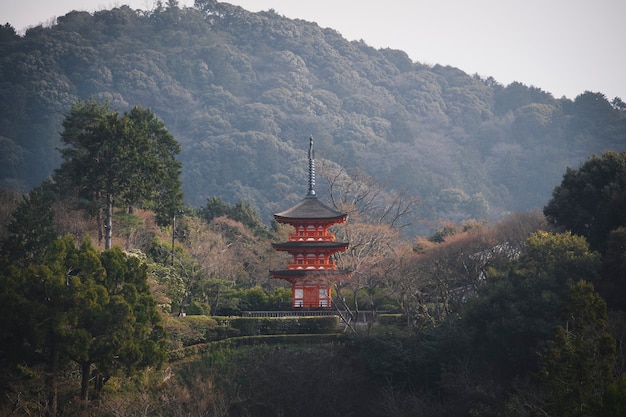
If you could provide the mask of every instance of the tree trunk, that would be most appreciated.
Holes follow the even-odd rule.
[[[102,230],[103,226],[102,217],[102,209],[98,206],[96,217],[97,215],[96,223],[97,221],[98,235],[98,244],[100,245],[102,244],[103,236]]]
[[[56,345],[56,341],[52,339],[51,347],[51,351],[49,367],[47,378],[48,392],[47,416],[52,417],[57,417],[58,399],[58,382],[57,378],[59,363],[59,353]]]
[[[83,362],[80,364],[81,368],[81,390],[80,399],[86,404],[89,398],[89,382],[90,378],[91,362]]]
[[[107,192],[106,197],[106,204],[105,227],[105,250],[110,249],[111,247],[112,222],[113,208],[113,203],[111,194]]]
[[[217,287],[215,300],[213,304],[215,304],[214,305],[211,310],[212,310],[213,314],[218,311],[220,302],[220,290],[219,285],[218,283]]]

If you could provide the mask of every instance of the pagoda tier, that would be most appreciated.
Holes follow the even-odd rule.
[[[293,284],[305,284],[310,286],[313,285],[325,284],[326,286],[335,281],[346,277],[346,271],[340,270],[315,271],[313,274],[311,270],[294,270],[288,269],[286,270],[276,270],[270,271],[274,278],[282,279],[290,282]],[[311,305],[307,305],[308,308]]]
[[[282,212],[273,215],[277,222],[290,224],[294,226],[301,225],[308,225],[312,223],[316,223],[320,225],[325,225],[326,229],[331,225],[345,222],[348,214],[337,211],[318,200],[314,192],[307,196],[294,206]]]
[[[289,241],[272,245],[275,250],[289,253],[293,258],[285,270],[270,271],[272,278],[286,280],[292,284],[292,307],[321,308],[331,308],[331,283],[350,277],[350,271],[337,270],[336,262],[331,259],[334,254],[348,249],[348,243],[337,242],[333,233],[328,230],[331,226],[345,222],[348,214],[337,211],[318,200],[314,189],[315,179],[312,144],[311,138],[309,152],[309,190],[305,198],[294,206],[282,212],[274,214],[275,220],[280,223],[294,226],[294,232],[289,235]]]
[[[306,269],[321,270],[336,270],[336,262],[330,259],[333,254],[347,250],[349,244],[342,242],[291,242],[277,243],[272,245],[275,250],[287,252],[293,256],[293,261],[287,265],[287,269],[298,270]]]

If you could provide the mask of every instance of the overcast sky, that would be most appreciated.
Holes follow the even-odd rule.
[[[426,64],[452,65],[470,74],[490,76],[505,85],[513,81],[535,86],[551,93],[558,98],[564,96],[572,99],[586,90],[604,93],[609,100],[617,96],[626,101],[626,49],[624,38],[626,15],[626,0],[311,0],[233,0],[228,2],[254,12],[273,9],[280,15],[316,22],[321,26],[335,29],[349,40],[362,40],[376,48],[390,48],[403,50],[415,61]],[[128,3],[133,8],[150,9],[155,0],[0,0],[0,23],[9,22],[19,31],[73,10],[97,11]],[[179,0],[180,5],[192,6],[194,0]]]

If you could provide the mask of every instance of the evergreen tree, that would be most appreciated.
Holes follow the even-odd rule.
[[[626,227],[620,227],[610,232],[607,244],[607,248],[602,260],[602,264],[599,282],[597,286],[599,292],[605,300],[609,309],[626,311],[626,300],[623,295],[626,294]]]
[[[537,354],[550,338],[552,330],[558,323],[558,306],[567,299],[570,287],[580,280],[594,281],[599,264],[599,255],[589,250],[589,246],[585,239],[570,233],[556,234],[539,231],[531,235],[526,241],[525,250],[518,260],[512,264],[509,270],[491,274],[488,281],[480,290],[480,296],[467,305],[463,320],[473,334],[472,348],[487,367],[492,367],[494,374],[509,378],[540,370]]]
[[[626,226],[626,194],[624,190],[626,183],[626,152],[607,152],[599,156],[594,155],[578,169],[568,168],[560,185],[554,189],[552,198],[544,209],[544,213],[550,222],[574,233],[586,237],[592,248],[604,252],[610,232],[620,226]]]
[[[132,373],[147,366],[158,365],[165,359],[164,346],[164,333],[160,316],[148,285],[146,266],[136,257],[127,256],[118,247],[99,253],[87,239],[77,247],[72,238],[68,236],[53,241],[38,262],[27,266],[11,265],[0,274],[0,301],[6,311],[0,318],[0,365],[11,375],[24,375],[24,369],[37,369],[37,365],[45,365],[45,383],[48,394],[49,415],[56,415],[58,376],[72,360],[79,365],[82,373],[81,399],[88,400],[93,371],[96,376],[92,390],[97,394],[108,379],[118,371]]]
[[[102,105],[93,101],[87,102],[77,101],[63,123],[64,130],[60,137],[65,146],[61,151],[64,162],[56,173],[63,188],[77,190],[80,195],[91,200],[105,199],[105,249],[111,248],[113,206],[117,202],[130,207],[147,201],[151,202],[160,210],[159,221],[165,224],[171,215],[167,212],[182,205],[182,196],[180,178],[180,164],[175,158],[180,149],[178,144],[150,110],[136,107],[122,115],[109,109],[108,104]]]
[[[563,303],[561,315],[564,324],[557,327],[553,338],[541,356],[542,365],[541,379],[546,391],[546,408],[550,415],[565,417],[584,417],[593,415],[601,408],[604,391],[612,380],[612,372],[615,359],[615,340],[606,330],[607,311],[605,302],[594,290],[593,285],[581,280],[570,291],[568,299]]]
[[[13,214],[13,219],[7,227],[8,236],[6,240],[0,244],[1,250],[0,258],[4,265],[16,265],[25,266],[40,262],[50,244],[58,236],[53,223],[54,214],[52,208],[52,201],[45,197],[43,190],[39,188],[34,190],[22,200]]]

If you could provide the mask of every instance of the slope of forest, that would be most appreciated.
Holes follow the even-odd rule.
[[[109,100],[113,108],[126,109],[137,104],[152,109],[182,146],[183,183],[187,204],[198,207],[215,195],[230,203],[242,200],[251,204],[265,219],[305,195],[307,137],[314,136],[320,165],[341,168],[349,173],[363,172],[389,187],[421,200],[418,217],[427,221],[498,217],[504,213],[543,207],[567,166],[577,166],[593,153],[626,149],[626,106],[619,97],[609,101],[602,93],[584,92],[573,100],[554,97],[548,92],[516,82],[504,87],[495,80],[468,75],[456,68],[412,62],[403,51],[387,49],[377,50],[362,42],[349,42],[334,30],[321,28],[315,23],[283,17],[272,11],[251,13],[239,7],[210,0],[197,0],[195,8],[160,7],[148,12],[122,7],[92,13],[71,11],[49,27],[33,27],[20,37],[8,23],[0,29],[0,186],[25,190],[38,184],[58,167],[61,122],[76,99]]]

